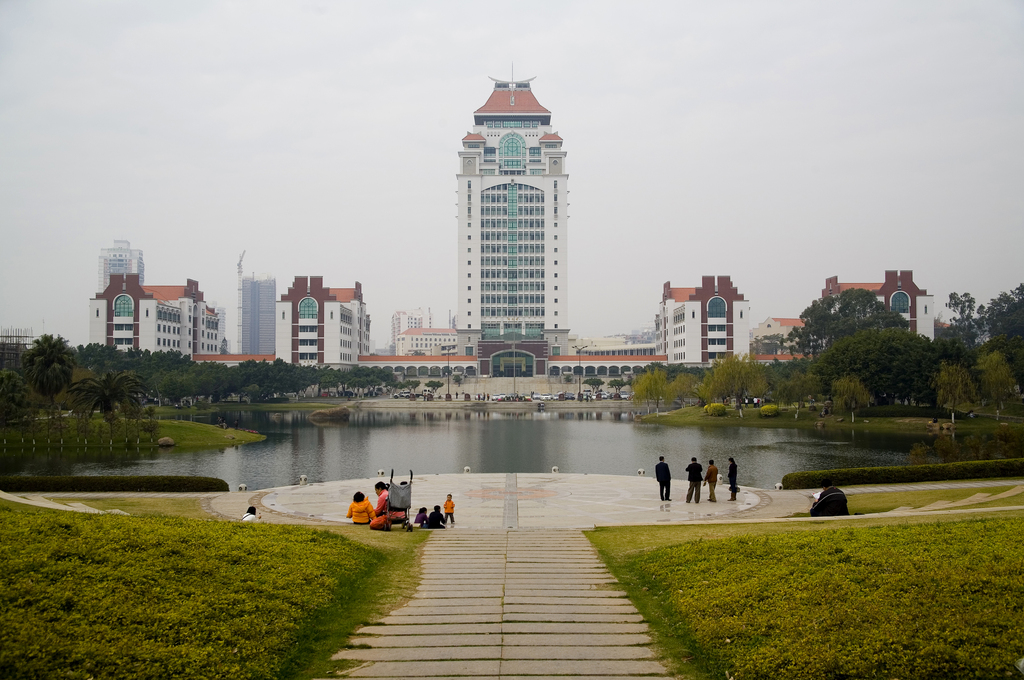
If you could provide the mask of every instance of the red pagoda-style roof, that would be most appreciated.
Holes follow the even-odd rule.
[[[563,141],[561,137],[557,134],[553,133],[549,133],[540,137],[540,141]]]
[[[468,133],[463,139],[463,141],[486,141],[482,135],[475,133]]]
[[[530,89],[509,90],[505,89],[496,89],[492,93],[484,106],[477,110],[474,114],[550,114],[549,110],[540,105]]]

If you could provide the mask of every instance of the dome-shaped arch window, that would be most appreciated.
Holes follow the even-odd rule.
[[[899,291],[892,295],[890,302],[890,307],[891,311],[903,314],[908,314],[910,311],[910,299],[907,293]]]
[[[114,301],[113,308],[115,317],[134,317],[134,306],[133,299],[128,295],[119,295]]]
[[[727,305],[723,298],[715,297],[708,302],[708,318],[726,318]]]
[[[515,133],[509,133],[501,138],[499,142],[499,152],[502,157],[511,158],[521,158],[524,154],[525,143],[523,138],[519,135]]]
[[[301,300],[299,304],[299,319],[318,319],[318,306],[316,301],[312,298],[307,297]]]

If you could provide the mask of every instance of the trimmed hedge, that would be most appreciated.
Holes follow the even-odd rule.
[[[875,406],[858,409],[857,414],[860,418],[899,417],[915,417],[947,419],[951,416],[947,409],[941,408],[924,407],[901,405],[885,405],[883,406]]]
[[[641,554],[630,566],[641,582],[662,599],[668,627],[683,640],[711,678],[734,677],[749,680],[896,678],[983,680],[1013,676],[1024,633],[1024,520],[1014,518],[826,530],[703,540]]]
[[[803,489],[820,488],[820,483],[823,478],[831,478],[835,485],[901,483],[985,478],[1018,477],[1024,476],[1024,458],[917,465],[836,469],[798,472],[786,474],[781,481],[784,489]]]
[[[760,417],[774,417],[778,416],[779,412],[779,406],[772,404],[768,404],[760,407]]]
[[[174,476],[2,476],[0,480],[0,490],[11,492],[209,492],[230,491],[227,482],[221,479],[208,477]]]

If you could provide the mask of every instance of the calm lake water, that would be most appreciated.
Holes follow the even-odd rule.
[[[773,486],[787,472],[841,467],[907,464],[910,447],[925,436],[884,433],[744,428],[677,428],[634,424],[629,414],[583,412],[517,413],[481,413],[453,411],[357,412],[349,424],[319,426],[307,422],[308,412],[242,412],[218,411],[203,415],[202,420],[215,421],[218,416],[267,435],[267,441],[232,448],[187,452],[103,452],[67,447],[60,453],[6,455],[0,458],[0,474],[73,475],[204,475],[225,479],[233,489],[241,482],[253,490],[297,483],[299,475],[306,474],[310,482],[372,477],[380,468],[406,475],[411,468],[416,474],[460,473],[466,465],[478,473],[545,472],[558,465],[561,472],[635,475],[638,468],[645,468],[651,476],[659,455],[665,455],[676,478],[681,478],[692,455],[705,465],[710,457],[723,469],[730,455],[735,458],[740,470],[740,484],[764,488]]]

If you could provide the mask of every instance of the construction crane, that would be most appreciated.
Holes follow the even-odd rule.
[[[243,253],[240,255],[237,266],[237,276],[238,280],[237,297],[237,336],[236,353],[240,354],[242,351],[242,298],[243,270],[242,265],[244,257],[247,251],[243,249]]]

